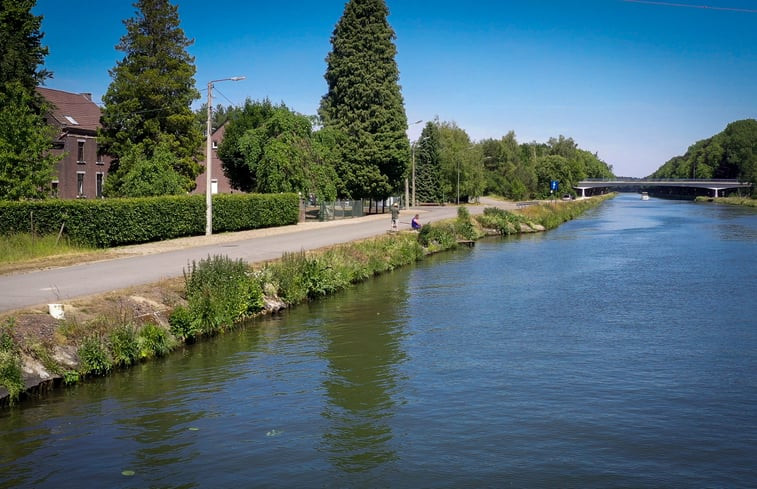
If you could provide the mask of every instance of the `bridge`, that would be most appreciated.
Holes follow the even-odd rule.
[[[718,192],[727,189],[751,188],[753,184],[750,182],[742,182],[737,179],[646,179],[621,178],[617,179],[588,179],[580,181],[573,187],[581,192],[581,197],[586,197],[586,190],[592,189],[621,188],[637,187],[641,188],[664,187],[674,187],[697,188],[707,189],[714,192],[714,197],[718,197]]]

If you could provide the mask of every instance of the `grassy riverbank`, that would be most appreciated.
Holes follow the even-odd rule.
[[[400,232],[311,252],[290,253],[273,262],[250,264],[223,256],[213,256],[189,265],[181,278],[77,300],[66,304],[66,319],[54,320],[45,310],[30,310],[0,317],[0,403],[12,402],[51,386],[75,382],[167,354],[183,345],[232,329],[248,319],[331,294],[372,277],[418,261],[428,254],[455,248],[460,240],[475,240],[486,234],[511,234],[515,232],[533,232],[552,228],[599,204],[605,198],[535,205],[516,213],[487,210],[483,216],[471,217],[465,207],[459,208],[457,219],[425,225],[420,232]]]
[[[757,200],[749,197],[720,197],[716,198],[710,197],[700,197],[695,198],[696,202],[707,202],[723,204],[736,205],[752,207],[757,207]]]

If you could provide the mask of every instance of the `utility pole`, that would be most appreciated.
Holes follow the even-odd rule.
[[[212,188],[211,184],[212,166],[212,91],[215,82],[226,81],[237,81],[244,80],[245,76],[236,76],[228,78],[213,80],[207,83],[207,116],[206,139],[206,169],[205,173],[206,179],[206,228],[205,232],[206,236],[212,235]]]

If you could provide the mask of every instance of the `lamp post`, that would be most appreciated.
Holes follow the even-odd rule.
[[[410,207],[410,203],[409,186],[408,179],[406,176],[405,181],[405,203],[406,207]],[[423,120],[419,120],[409,124],[411,125],[415,125],[423,122]],[[411,150],[413,149],[411,143]],[[414,200],[414,194],[413,196],[413,202]],[[414,201],[413,204],[414,206]]]
[[[207,89],[207,112],[206,157],[206,236],[212,235],[212,187],[211,185],[212,153],[212,91],[214,83],[222,81],[237,81],[244,80],[245,76],[236,76],[228,78],[212,80],[208,82]]]

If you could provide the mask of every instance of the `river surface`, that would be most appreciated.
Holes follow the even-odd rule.
[[[653,199],[644,203],[635,195],[620,195],[557,229],[540,235],[478,241],[474,248],[440,255],[275,317],[255,321],[244,328],[106,378],[92,380],[0,412],[0,488],[29,488],[223,488],[369,488],[554,487],[589,488],[757,488],[757,213],[754,209]]]

